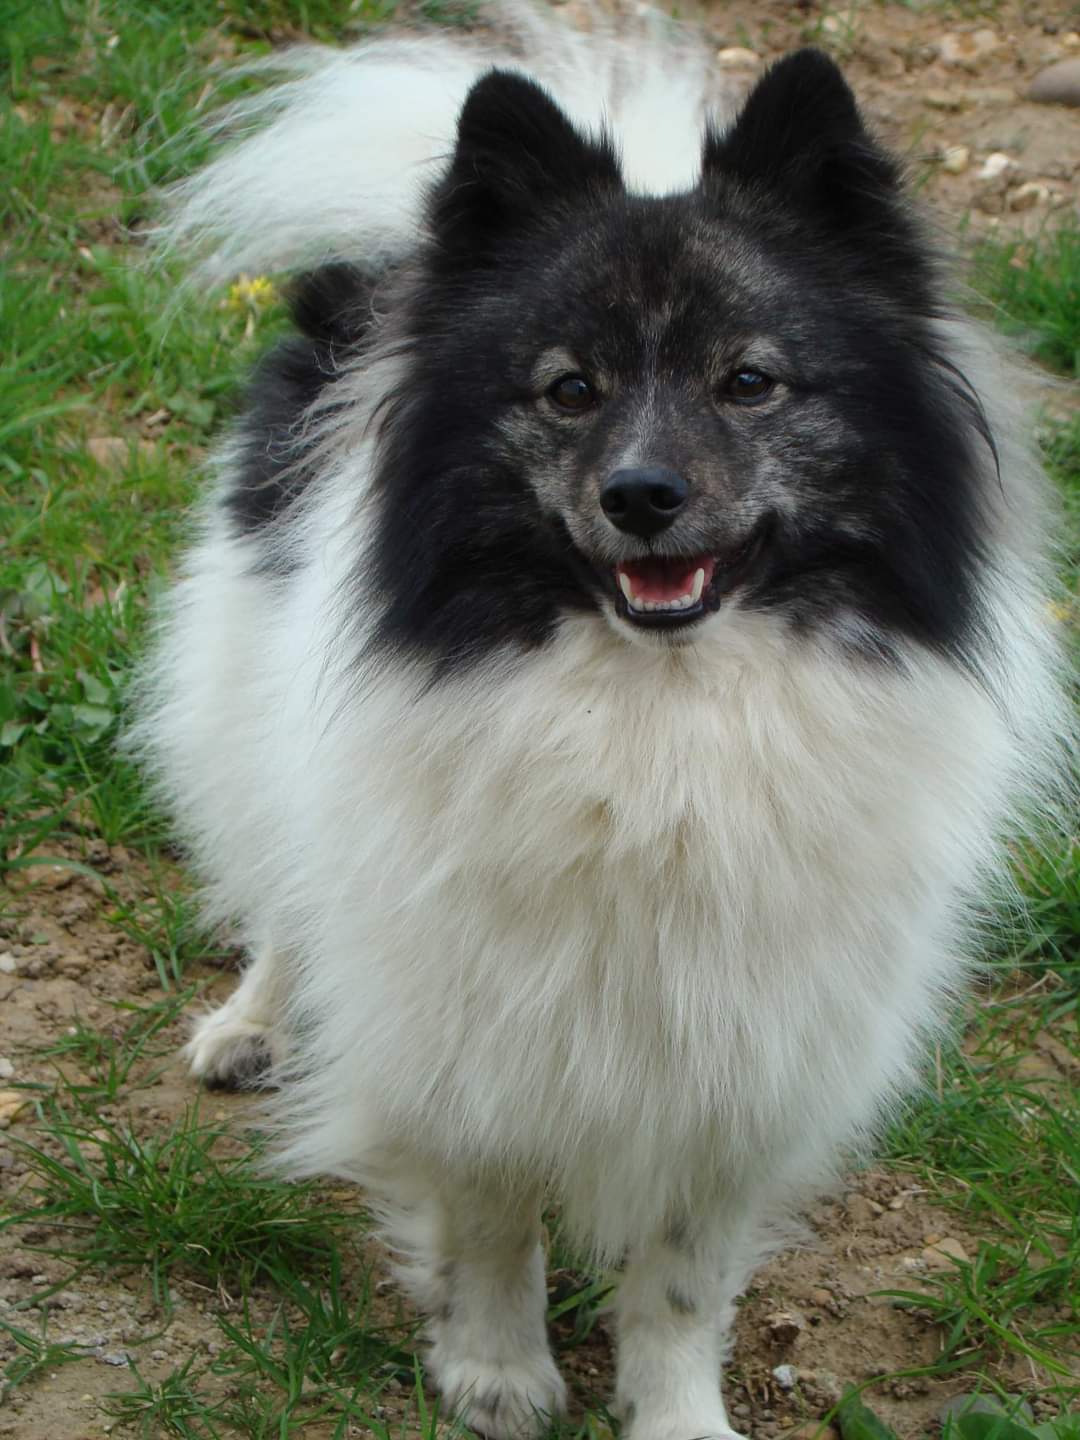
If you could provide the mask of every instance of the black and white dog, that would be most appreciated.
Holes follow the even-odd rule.
[[[617,1400],[634,1440],[730,1435],[719,1374],[734,1298],[784,1220],[910,1078],[922,1039],[962,976],[966,930],[1005,868],[1002,837],[1043,793],[1065,722],[1043,563],[1043,481],[1019,434],[1013,383],[983,336],[949,310],[937,262],[838,70],[819,52],[794,53],[766,73],[737,115],[693,41],[675,32],[582,35],[539,13],[518,16],[529,73],[512,51],[436,34],[287,57],[292,77],[241,114],[249,135],[181,189],[170,234],[203,249],[203,275],[292,271],[298,332],[263,363],[245,416],[221,451],[215,486],[144,676],[137,741],[178,818],[218,915],[240,922],[252,961],[231,1000],[199,1021],[187,1055],[206,1082],[236,1082],[270,1057],[278,1067],[283,1159],[290,1172],[354,1176],[377,1197],[407,1284],[430,1317],[430,1368],[448,1407],[494,1438],[538,1431],[566,1398],[547,1340],[539,1210],[547,1197],[595,1255],[621,1263]]]

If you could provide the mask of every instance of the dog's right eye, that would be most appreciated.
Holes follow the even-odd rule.
[[[592,407],[596,402],[597,396],[589,382],[579,374],[568,374],[555,381],[547,390],[547,395],[560,409],[575,413],[582,412]]]

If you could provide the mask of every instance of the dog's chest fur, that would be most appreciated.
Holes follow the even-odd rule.
[[[586,1170],[591,1184],[625,1185],[649,1152],[670,1173],[672,1153],[746,1174],[809,1134],[862,1122],[884,1077],[901,1078],[917,1027],[931,1017],[934,991],[953,973],[942,952],[954,938],[954,892],[969,881],[986,842],[970,797],[981,789],[991,808],[995,753],[1002,741],[993,712],[954,671],[927,661],[906,677],[792,643],[760,617],[718,622],[716,642],[679,655],[629,647],[593,621],[568,622],[551,647],[482,676],[435,685],[417,697],[415,677],[383,672],[352,720],[337,730],[325,776],[356,775],[357,791],[322,796],[335,835],[351,824],[357,840],[343,882],[339,854],[320,953],[338,958],[322,975],[326,1015],[342,1015],[339,1052],[354,1056],[422,1146],[561,1173],[564,1189]],[[361,967],[370,1005],[344,1003]]]

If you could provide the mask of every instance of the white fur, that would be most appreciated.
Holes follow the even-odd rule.
[[[470,85],[492,65],[523,71],[545,83],[579,124],[593,131],[609,125],[619,142],[627,186],[645,193],[669,193],[696,184],[702,126],[708,114],[729,115],[737,92],[694,36],[652,10],[628,21],[593,10],[590,34],[559,23],[531,4],[509,0],[488,9],[498,17],[502,43],[435,32],[379,38],[344,52],[301,46],[271,58],[257,69],[291,79],[225,110],[215,124],[220,133],[253,135],[174,191],[172,217],[162,233],[166,246],[202,249],[201,279],[222,279],[241,271],[296,269],[328,259],[370,259],[412,246],[424,191],[452,152],[458,112]]]
[[[1004,419],[1004,497],[984,589],[994,622],[981,684],[945,660],[911,649],[903,671],[852,661],[838,636],[810,644],[775,618],[727,606],[680,649],[637,644],[619,621],[567,618],[553,644],[438,683],[401,662],[366,667],[353,602],[372,452],[362,425],[392,380],[394,361],[343,378],[354,403],[348,438],[328,437],[329,478],[292,539],[294,572],[286,582],[255,569],[252,543],[233,539],[214,508],[176,586],[146,678],[137,739],[180,820],[218,915],[239,917],[281,1004],[254,980],[200,1026],[188,1051],[198,1074],[213,1074],[246,1024],[290,1034],[293,1052],[278,1107],[288,1168],[356,1177],[380,1197],[407,1284],[433,1315],[431,1366],[450,1403],[482,1430],[509,1437],[562,1407],[564,1393],[545,1341],[537,1214],[541,1190],[558,1199],[565,1223],[600,1255],[629,1258],[619,1309],[619,1395],[634,1440],[677,1440],[729,1432],[718,1379],[731,1302],[783,1216],[911,1079],[921,1039],[961,977],[968,920],[1005,872],[1002,836],[1038,795],[1065,716],[1038,560],[1039,477]],[[211,236],[214,268],[253,268],[408,244],[416,223],[416,181],[446,149],[465,88],[492,56],[433,35],[378,43],[323,61],[304,51],[301,78],[254,110],[271,124],[187,186],[174,237]],[[575,115],[616,120],[631,173],[659,191],[687,184],[705,100],[702,61],[680,44],[652,62],[610,36],[588,40],[533,20],[538,73]],[[951,348],[983,377],[983,400],[996,422],[1007,394],[983,339],[956,326]]]

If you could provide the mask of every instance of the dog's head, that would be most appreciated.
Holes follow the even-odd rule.
[[[879,651],[897,631],[947,647],[969,622],[977,536],[980,408],[935,341],[939,304],[934,266],[899,190],[896,164],[868,136],[846,82],[825,55],[804,50],[780,62],[758,84],[729,132],[705,132],[699,184],[688,192],[652,198],[627,191],[612,139],[581,134],[545,92],[520,74],[493,70],[474,86],[460,116],[455,154],[429,205],[430,238],[411,300],[408,377],[389,410],[380,475],[384,506],[377,561],[388,635],[460,659],[504,641],[542,643],[566,610],[592,610],[631,640],[687,644],[709,633],[715,614],[765,608],[798,628],[833,624]]]

